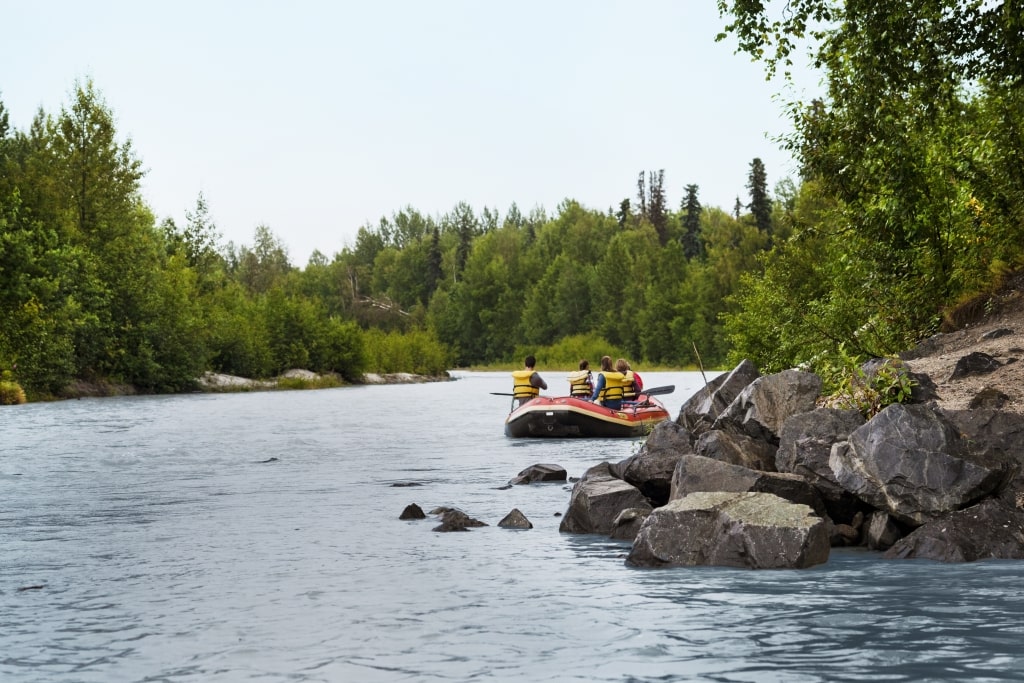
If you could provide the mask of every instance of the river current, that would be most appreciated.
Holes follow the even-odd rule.
[[[714,568],[642,570],[624,566],[628,545],[598,537],[559,534],[558,525],[569,501],[570,484],[502,487],[521,470],[535,463],[558,463],[574,478],[596,463],[627,458],[640,444],[630,440],[514,440],[503,437],[502,422],[509,409],[507,374],[455,372],[456,382],[355,387],[328,390],[88,399],[0,408],[0,681],[91,682],[138,681],[620,681],[1024,681],[1024,561],[950,565],[921,561],[888,562],[865,550],[833,550],[829,563],[804,571],[755,571]],[[489,525],[463,533],[435,533],[436,518],[403,522],[398,515],[409,504],[458,507]],[[677,385],[665,402],[672,414],[703,383],[700,373],[644,373],[646,386]],[[501,530],[496,522],[516,507],[535,525],[527,531]],[[544,373],[555,394],[564,384],[564,373]]]

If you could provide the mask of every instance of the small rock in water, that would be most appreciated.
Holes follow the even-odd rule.
[[[267,459],[262,461],[257,461],[258,464],[262,464],[266,463],[275,462],[279,460],[277,457],[271,457]]]
[[[528,484],[536,482],[550,482],[554,481],[563,482],[567,480],[567,474],[565,469],[559,465],[547,464],[535,464],[523,470],[514,478],[509,483],[515,485]]]
[[[425,512],[416,504],[414,503],[409,505],[404,509],[399,518],[400,520],[417,519],[425,519],[426,517]]]
[[[513,529],[532,529],[533,525],[520,510],[514,507],[498,524],[499,527]]]
[[[469,531],[468,527],[472,527],[487,526],[487,524],[478,520],[472,518],[462,511],[455,509],[451,509],[443,514],[442,519],[442,524],[434,528],[433,531],[440,532],[463,531]]]

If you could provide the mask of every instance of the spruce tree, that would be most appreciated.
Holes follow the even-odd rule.
[[[704,256],[704,248],[700,233],[700,221],[703,208],[698,198],[699,187],[695,184],[686,185],[685,191],[686,193],[682,205],[684,233],[681,240],[685,255],[687,259],[700,258]]]
[[[772,232],[771,219],[772,203],[767,191],[767,178],[764,164],[760,158],[754,158],[751,163],[747,187],[750,192],[750,204],[748,205],[757,227],[760,231],[770,236]]]
[[[659,170],[657,174],[649,171],[649,189],[650,195],[648,209],[648,217],[656,232],[661,246],[665,246],[668,241],[668,217],[663,186],[664,170]]]

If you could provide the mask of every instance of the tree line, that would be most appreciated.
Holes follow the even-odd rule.
[[[636,365],[723,367],[748,357],[766,372],[802,364],[817,369],[895,353],[943,327],[962,325],[961,311],[984,307],[1005,277],[1024,265],[1024,35],[1015,3],[920,0],[896,5],[802,0],[776,18],[770,3],[720,2],[719,9],[732,20],[725,33],[771,70],[787,66],[797,46],[806,42],[827,83],[826,96],[789,106],[794,128],[784,142],[800,163],[800,177],[768,187],[768,169],[755,157],[746,172],[748,194],[729,211],[701,204],[698,184],[682,184],[682,200],[672,205],[663,171],[642,171],[627,197],[602,210],[566,198],[554,211],[474,209],[462,202],[438,217],[407,207],[359,229],[353,244],[330,257],[316,251],[302,269],[290,264],[285,246],[268,226],[257,226],[253,246],[223,244],[201,194],[183,224],[157,220],[139,196],[140,164],[129,143],[118,140],[111,115],[91,82],[76,86],[71,103],[54,117],[40,111],[27,131],[12,131],[0,103],[0,363],[33,393],[56,393],[72,379],[110,378],[155,391],[182,391],[205,369],[261,378],[295,366],[339,374],[354,381],[366,370],[432,372],[451,367],[514,362],[532,352],[543,366],[569,368],[581,357],[623,356]]]
[[[512,362],[529,348],[548,363],[567,367],[583,355],[619,354],[657,365],[692,365],[698,347],[711,365],[724,359],[726,351],[718,317],[740,277],[771,242],[771,225],[755,218],[773,213],[760,160],[751,162],[751,212],[730,214],[701,206],[697,185],[688,185],[678,211],[667,205],[663,171],[640,173],[636,198],[604,212],[565,199],[551,218],[539,207],[525,215],[513,204],[504,216],[486,206],[479,212],[462,202],[442,216],[427,216],[410,206],[359,230],[353,244],[329,259],[317,250],[303,269],[291,265],[284,242],[267,226],[257,226],[252,246],[223,242],[201,193],[181,226],[169,218],[159,222],[140,196],[141,164],[129,142],[118,139],[113,116],[92,81],[76,84],[71,102],[53,117],[40,109],[27,131],[13,130],[0,102],[0,286],[0,365],[37,396],[57,395],[74,379],[123,382],[145,391],[183,391],[206,370],[262,378],[296,367],[337,374],[356,382],[364,371],[441,373],[448,367]]]

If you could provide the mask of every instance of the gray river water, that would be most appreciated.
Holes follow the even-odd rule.
[[[456,382],[287,392],[94,399],[0,408],[0,681],[170,681],[1024,681],[1024,562],[988,562],[965,565],[886,561],[864,550],[833,551],[829,563],[807,571],[755,571],[716,568],[640,570],[623,565],[628,546],[599,537],[560,535],[557,526],[570,498],[567,484],[500,487],[531,463],[556,463],[575,476],[602,460],[619,461],[639,447],[633,440],[509,440],[501,433],[509,399],[489,394],[510,390],[505,374],[460,373]],[[490,525],[464,533],[433,533],[436,520],[402,521],[397,517],[409,503],[456,506]],[[665,401],[672,413],[703,382],[699,373],[645,373],[646,385],[676,384],[678,390]],[[535,524],[528,532],[500,529],[496,523],[515,507]],[[544,373],[554,390],[565,376]]]

